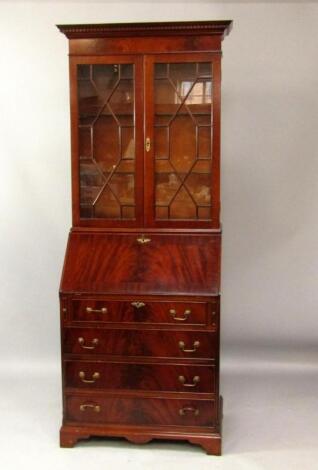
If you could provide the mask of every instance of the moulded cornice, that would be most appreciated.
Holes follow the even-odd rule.
[[[220,35],[223,37],[228,34],[232,26],[232,21],[228,20],[217,20],[215,21],[172,22],[136,23],[90,24],[57,25],[58,29],[69,39],[91,38],[102,37],[110,37],[119,36],[123,37],[144,36],[152,36],[156,35],[162,36],[185,35]]]

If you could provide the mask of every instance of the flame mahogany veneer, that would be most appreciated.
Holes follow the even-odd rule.
[[[149,234],[151,242],[145,245],[139,245],[136,241],[136,234],[79,233],[73,232],[69,238],[61,287],[61,291],[66,294],[75,292],[101,294],[115,294],[150,295],[167,294],[172,295],[189,294],[205,296],[218,295],[220,286],[220,234],[191,235],[187,234]]]
[[[231,21],[77,25],[58,26],[69,40],[72,159],[72,204],[73,222],[67,246],[60,288],[63,395],[63,424],[60,431],[60,446],[73,447],[78,440],[96,436],[122,437],[141,445],[153,439],[185,440],[202,446],[208,454],[221,455],[222,398],[219,393],[220,284],[221,231],[220,224],[220,121],[221,41],[231,28]]]

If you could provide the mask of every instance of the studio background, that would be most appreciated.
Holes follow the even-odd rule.
[[[130,464],[130,468],[140,468],[148,464],[160,469],[173,461],[177,468],[207,467],[249,469],[260,468],[281,469],[290,458],[288,469],[315,469],[318,418],[317,395],[318,215],[318,2],[214,2],[198,1],[157,2],[108,1],[0,2],[0,146],[1,168],[0,201],[0,284],[1,288],[0,405],[4,436],[0,441],[0,466],[6,470],[30,465],[39,454],[47,469],[86,468],[92,456],[91,470],[109,464]],[[73,23],[197,20],[204,19],[233,19],[233,30],[223,43],[222,88],[222,212],[223,234],[222,277],[222,385],[225,402],[224,455],[221,459],[206,457],[202,451],[187,444],[153,444],[140,448],[124,442],[83,444],[72,450],[59,450],[58,431],[61,419],[59,316],[58,289],[67,237],[71,222],[69,95],[67,41],[54,24]]]

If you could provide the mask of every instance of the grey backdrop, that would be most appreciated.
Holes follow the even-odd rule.
[[[318,141],[317,137],[318,111],[318,4],[306,2],[249,2],[139,2],[116,2],[0,2],[0,31],[2,48],[0,56],[0,133],[1,137],[0,236],[1,335],[0,348],[1,412],[7,437],[0,440],[6,452],[0,452],[6,470],[16,469],[20,458],[13,449],[14,443],[27,451],[30,458],[23,465],[29,465],[40,450],[48,469],[92,465],[91,454],[98,461],[125,465],[125,454],[131,466],[147,464],[159,467],[168,459],[183,468],[194,464],[211,465],[198,449],[170,445],[168,455],[164,447],[154,444],[141,450],[125,444],[103,444],[98,448],[83,445],[67,453],[58,450],[55,439],[60,420],[58,286],[67,235],[71,222],[67,41],[53,25],[57,23],[165,20],[234,19],[234,29],[224,42],[222,97],[222,210],[223,232],[222,289],[222,383],[225,400],[226,457],[217,461],[218,468],[281,468],[289,462],[289,467],[314,469],[315,443],[317,424],[315,375],[317,362],[318,240]]]

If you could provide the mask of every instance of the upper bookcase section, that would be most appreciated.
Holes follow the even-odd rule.
[[[70,55],[100,55],[112,53],[127,53],[127,49],[136,53],[172,52],[197,50],[206,51],[221,51],[221,40],[228,34],[232,26],[232,21],[228,20],[218,20],[214,21],[161,22],[147,23],[124,23],[57,25],[60,31],[70,40],[69,45],[69,51]],[[118,38],[122,38],[122,42],[118,43]],[[160,41],[156,40],[161,37]]]

